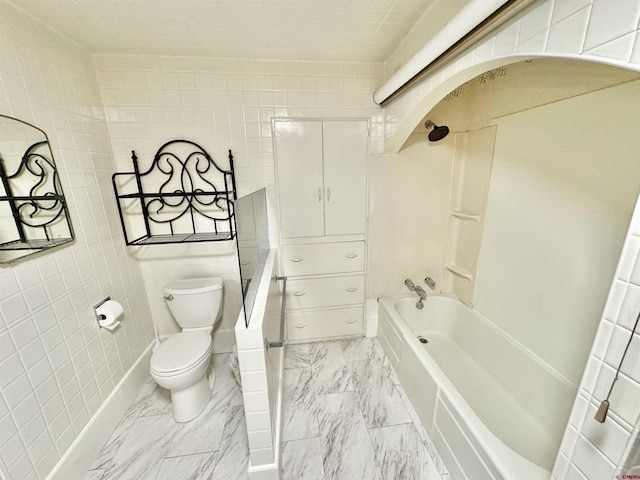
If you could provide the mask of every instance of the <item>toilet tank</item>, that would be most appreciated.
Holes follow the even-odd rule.
[[[173,317],[182,329],[213,327],[221,317],[223,294],[223,285],[222,278],[208,278],[181,279],[172,281],[163,287],[163,293]]]

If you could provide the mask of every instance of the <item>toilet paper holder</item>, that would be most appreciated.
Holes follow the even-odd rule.
[[[100,328],[105,328],[110,331],[116,328],[121,323],[118,319],[122,313],[122,306],[116,302],[111,300],[111,297],[108,296],[94,306],[94,312],[95,318]],[[108,302],[116,306],[117,311],[113,313],[113,306],[111,305],[103,307]]]
[[[94,308],[94,313],[97,321],[99,322],[104,319],[104,315],[98,313],[98,308],[108,301],[112,298],[108,296],[102,300],[92,308]]]

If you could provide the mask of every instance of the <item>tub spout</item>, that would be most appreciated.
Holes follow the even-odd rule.
[[[423,288],[418,285],[416,285],[414,289],[414,290],[420,297],[417,303],[416,304],[416,308],[421,310],[424,306],[423,301],[426,300],[426,293]]]

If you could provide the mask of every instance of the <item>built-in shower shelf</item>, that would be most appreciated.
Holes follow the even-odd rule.
[[[474,214],[465,213],[460,211],[452,211],[451,214],[454,217],[461,220],[469,220],[480,221],[481,218],[480,215]]]
[[[455,275],[463,278],[470,281],[473,281],[474,275],[465,269],[456,265],[450,264],[446,265],[446,269]]]

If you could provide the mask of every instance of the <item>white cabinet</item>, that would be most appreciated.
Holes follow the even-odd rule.
[[[332,121],[302,120],[274,120],[277,163],[277,175],[281,220],[281,232],[283,238],[311,237],[329,235],[364,234],[366,225],[366,200],[368,143],[368,122],[364,120],[336,120]]]
[[[283,272],[287,277],[287,341],[302,341],[362,334],[366,279],[365,275],[368,145],[368,120],[290,120],[274,120],[275,153],[280,214]]]

